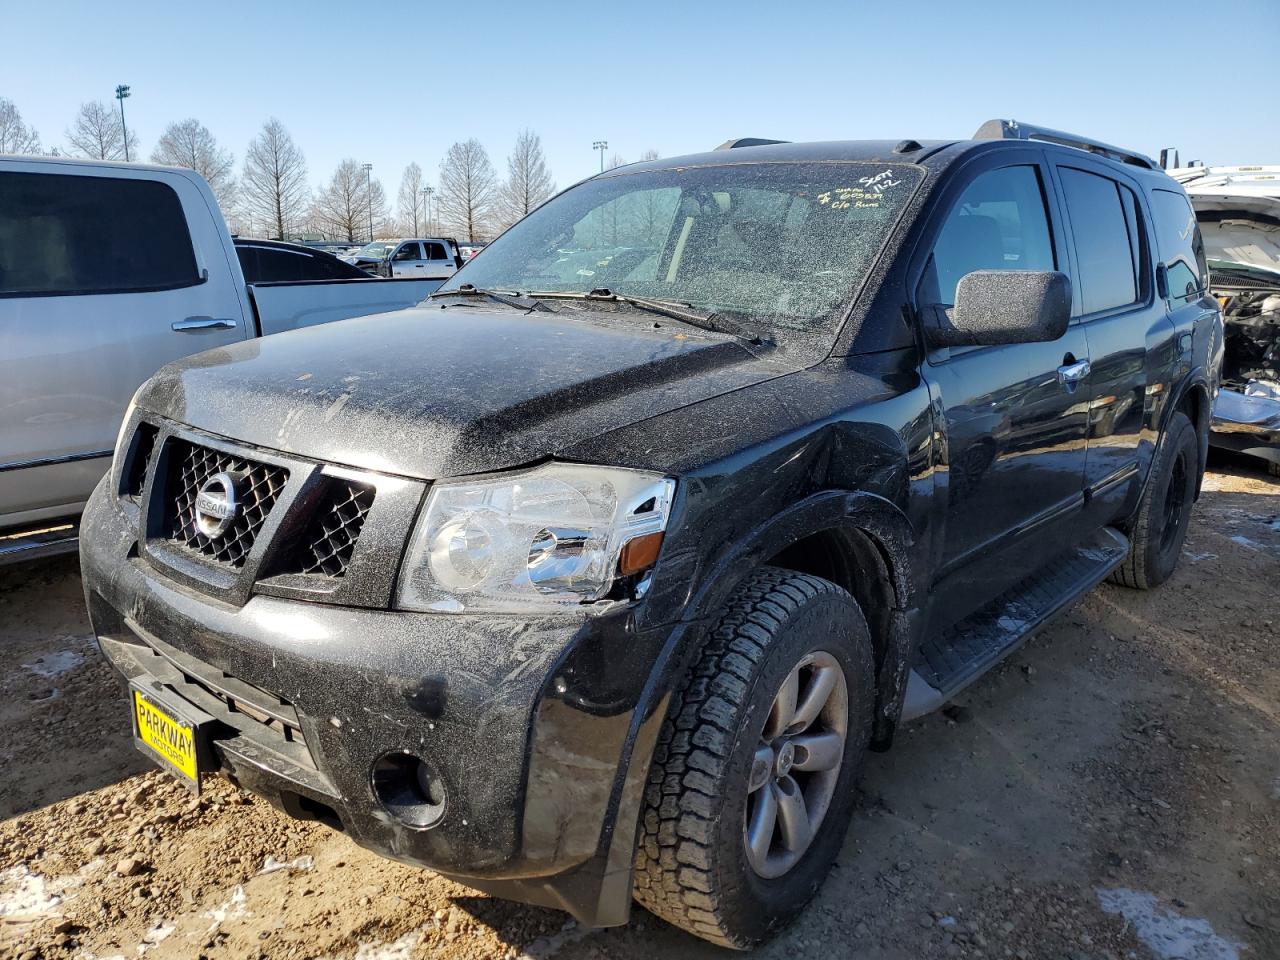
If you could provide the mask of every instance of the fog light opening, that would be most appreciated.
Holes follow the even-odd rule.
[[[372,773],[372,791],[388,814],[411,827],[424,828],[434,826],[444,815],[447,797],[443,780],[419,758],[406,752],[397,752],[384,755],[375,762]]]

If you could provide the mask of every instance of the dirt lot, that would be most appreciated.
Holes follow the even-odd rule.
[[[878,958],[971,957],[1070,960],[1132,957],[1269,960],[1280,958],[1280,525],[1280,486],[1244,464],[1216,462],[1197,511],[1180,571],[1166,588],[1146,595],[1104,585],[966,694],[960,703],[905,730],[893,752],[869,758],[859,808],[838,864],[812,908],[760,957],[828,956]],[[494,901],[434,875],[385,862],[320,826],[296,823],[216,780],[199,803],[133,751],[121,689],[91,645],[75,562],[67,559],[0,573],[0,957],[331,958],[689,958],[725,955],[637,911],[627,928],[581,931],[558,913]]]

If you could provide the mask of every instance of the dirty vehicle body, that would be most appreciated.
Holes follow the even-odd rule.
[[[500,896],[563,908],[593,926],[624,923],[632,899],[699,936],[741,948],[760,942],[796,914],[816,889],[843,841],[863,750],[888,747],[898,723],[936,708],[981,675],[1052,615],[1109,575],[1133,587],[1155,586],[1172,572],[1201,476],[1222,321],[1207,291],[1170,296],[1162,278],[1193,246],[1155,230],[1153,194],[1186,195],[1147,160],[1092,143],[1082,150],[1023,138],[1035,130],[1000,123],[968,142],[767,143],[618,168],[568,190],[513,227],[419,308],[232,346],[164,368],[139,395],[87,515],[81,556],[90,615],[103,649],[130,684],[139,742],[184,777],[215,769],[299,817],[319,818],[385,855],[433,869]],[[155,727],[170,732],[170,755],[157,754]]]
[[[125,409],[143,381],[166,363],[183,356],[288,329],[411,306],[431,294],[440,281],[318,278],[266,283],[246,279],[236,248],[209,185],[192,170],[132,163],[0,156],[0,564],[75,550],[79,514],[91,491],[107,470]],[[240,248],[255,268],[293,248],[291,259],[319,264],[326,254],[264,242]]]
[[[1170,175],[1185,185],[1203,236],[1212,292],[1223,306],[1225,342],[1222,392],[1217,396],[1211,441],[1214,445],[1264,459],[1272,476],[1280,476],[1280,166],[1191,167],[1170,170]]]

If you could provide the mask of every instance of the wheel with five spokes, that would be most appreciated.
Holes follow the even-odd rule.
[[[831,581],[766,566],[749,577],[729,602],[669,710],[651,766],[636,864],[635,898],[652,913],[703,938],[727,946],[746,948],[762,943],[793,918],[817,890],[842,844],[853,804],[853,784],[871,731],[873,662],[871,639],[862,612],[849,594]]]

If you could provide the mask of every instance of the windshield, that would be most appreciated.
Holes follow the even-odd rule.
[[[364,245],[355,250],[351,251],[348,255],[353,257],[375,259],[383,259],[387,257],[396,244],[395,242],[380,242],[376,241]]]
[[[719,166],[642,171],[590,180],[550,201],[503,234],[441,288],[442,293],[468,283],[478,288],[528,293],[582,291],[605,288],[619,295],[678,301],[708,313],[739,314],[769,326],[809,331],[831,327],[863,278],[921,176],[915,168],[899,165],[849,163],[742,163]]]

